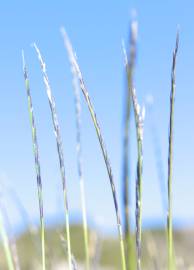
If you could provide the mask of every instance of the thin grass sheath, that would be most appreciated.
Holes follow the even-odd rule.
[[[174,127],[174,108],[175,100],[176,80],[176,62],[179,44],[179,31],[177,34],[175,48],[173,54],[172,66],[171,75],[171,84],[170,105],[170,113],[169,134],[169,140],[168,161],[168,209],[167,222],[168,242],[168,270],[172,270],[174,267],[174,263],[173,256],[174,258],[173,249],[173,238],[172,217],[172,186],[173,166],[173,147]]]
[[[140,106],[138,103],[136,92],[134,88],[130,89],[134,112],[136,129],[137,145],[138,158],[137,163],[137,168],[136,189],[136,241],[137,263],[137,270],[141,270],[141,239],[142,231],[141,233],[142,221],[142,184],[143,162],[143,129],[145,113],[145,107],[143,107],[141,111]],[[123,47],[123,51],[125,63],[125,65],[127,72],[128,80],[129,82],[130,76],[130,75],[128,59],[125,47]],[[136,26],[135,24],[131,26],[133,27],[132,31],[134,31],[134,36],[138,35],[137,34],[137,24]],[[129,86],[130,88],[130,83]]]
[[[88,270],[90,269],[89,250],[89,245],[88,228],[86,210],[85,192],[84,181],[83,172],[82,157],[81,136],[81,108],[80,95],[80,91],[78,83],[78,81],[74,67],[72,67],[73,82],[74,94],[75,103],[76,119],[76,140],[77,144],[76,148],[77,152],[77,163],[78,173],[80,185],[81,205],[82,211],[83,228],[84,238],[85,255],[86,261],[86,269]]]
[[[45,229],[44,220],[43,205],[43,201],[42,186],[41,173],[39,157],[39,151],[37,139],[37,135],[35,121],[33,110],[32,100],[30,90],[28,74],[24,55],[24,52],[22,52],[23,65],[23,69],[25,84],[26,89],[27,93],[28,105],[28,109],[32,134],[33,150],[35,162],[36,175],[37,179],[37,184],[38,194],[39,204],[40,220],[41,228],[42,256],[42,269],[44,270],[46,269],[45,250]]]
[[[129,63],[128,86],[126,87],[125,102],[124,126],[123,152],[123,198],[124,220],[125,239],[126,253],[126,262],[128,270],[133,270],[134,267],[132,249],[133,249],[132,242],[132,238],[130,224],[130,199],[131,195],[129,191],[130,183],[130,173],[129,168],[130,158],[129,154],[130,146],[130,138],[129,134],[131,115],[131,91],[129,90],[133,88],[133,80],[135,64],[136,56],[136,35],[134,35],[133,26],[133,21],[131,25],[130,41],[130,45],[129,52],[130,50]],[[123,41],[123,47],[125,46]]]
[[[1,211],[0,212],[0,235],[2,240],[3,246],[4,251],[5,253],[7,264],[9,270],[15,270],[12,256],[10,248],[9,243],[8,237],[5,229],[2,216]]]
[[[63,190],[64,202],[66,221],[66,230],[67,240],[68,258],[69,270],[73,269],[72,268],[71,259],[71,253],[70,232],[69,218],[68,203],[67,196],[66,181],[64,159],[62,143],[59,124],[57,115],[55,102],[52,93],[48,77],[46,70],[46,65],[38,48],[36,44],[34,43],[33,45],[37,53],[38,57],[41,67],[43,75],[43,78],[45,86],[51,112],[53,125],[56,139],[58,155],[59,159],[60,170],[62,181]]]
[[[83,79],[82,74],[76,59],[72,46],[68,37],[64,29],[62,27],[61,32],[63,36],[66,48],[68,53],[69,59],[73,69],[75,69],[78,79],[80,83],[80,87],[81,89],[89,109],[94,126],[97,134],[100,145],[104,159],[108,174],[112,191],[115,209],[117,222],[119,236],[120,242],[121,257],[122,263],[122,270],[126,270],[125,252],[124,247],[124,243],[122,229],[118,204],[115,186],[113,178],[112,170],[110,164],[110,163],[104,142],[101,132],[97,117],[90,99],[89,94],[86,87]]]

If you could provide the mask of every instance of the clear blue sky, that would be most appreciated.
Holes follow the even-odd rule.
[[[0,143],[0,176],[16,190],[32,218],[38,218],[38,206],[35,175],[26,97],[22,71],[21,52],[24,48],[30,74],[31,88],[38,133],[44,193],[45,212],[47,216],[52,216],[63,211],[61,186],[56,149],[49,108],[38,61],[31,44],[35,40],[41,50],[47,64],[48,73],[55,98],[60,121],[65,157],[69,204],[72,216],[80,212],[79,188],[76,167],[74,102],[71,81],[71,74],[67,56],[59,30],[64,25],[74,45],[103,132],[112,165],[119,196],[121,185],[122,127],[124,87],[125,85],[121,41],[123,37],[128,42],[129,26],[132,10],[136,10],[139,27],[138,44],[138,54],[135,83],[140,103],[144,102],[148,94],[152,94],[154,98],[153,114],[147,112],[145,126],[143,197],[143,221],[163,218],[162,207],[150,127],[154,120],[161,145],[165,174],[167,170],[167,158],[169,111],[170,76],[172,56],[178,24],[180,28],[180,48],[177,65],[177,86],[175,116],[175,131],[173,193],[173,213],[175,219],[185,223],[194,221],[194,195],[193,159],[194,143],[192,139],[194,132],[193,118],[194,112],[194,34],[192,28],[194,21],[193,11],[194,5],[192,1],[102,1],[73,1],[3,1],[0,10],[0,33],[1,37],[0,52],[0,95],[1,105],[0,124],[1,128]],[[84,167],[88,214],[99,226],[112,229],[115,225],[115,214],[108,179],[94,129],[85,103],[83,101],[82,128]],[[21,220],[11,199],[6,194],[5,202],[14,224],[19,224]],[[136,141],[132,137],[132,189],[134,205],[134,185],[136,154]]]

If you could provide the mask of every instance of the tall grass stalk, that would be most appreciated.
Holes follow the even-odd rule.
[[[170,270],[174,269],[174,260],[173,247],[173,243],[172,212],[172,186],[173,166],[173,147],[174,127],[174,111],[175,97],[176,81],[175,77],[176,73],[176,63],[177,55],[179,44],[179,31],[177,34],[175,48],[173,54],[172,66],[171,75],[171,84],[170,105],[170,114],[169,135],[169,140],[168,161],[168,208],[167,223],[168,243],[168,270]]]
[[[129,134],[131,114],[131,91],[129,90],[133,88],[133,80],[135,64],[136,56],[136,36],[134,36],[134,32],[132,26],[133,22],[131,26],[130,37],[129,59],[128,74],[128,85],[126,89],[125,100],[125,104],[124,125],[124,129],[123,152],[123,197],[124,219],[125,240],[126,252],[126,259],[127,269],[132,270],[134,269],[133,242],[130,225],[130,193],[129,189],[130,185],[130,178],[129,165],[130,159],[129,155],[130,147],[130,139]],[[123,42],[123,46],[125,46],[124,44]]]
[[[141,111],[137,98],[135,88],[128,88],[130,89],[133,105],[135,120],[136,129],[137,145],[138,158],[137,163],[137,168],[136,189],[136,241],[137,263],[137,269],[140,270],[141,268],[141,251],[142,225],[142,184],[143,162],[143,128],[145,113],[145,107],[143,107]],[[128,79],[129,83],[130,83],[130,77],[129,64],[127,54],[125,49],[123,46],[123,50]],[[137,23],[133,21],[132,28],[132,29],[134,37],[138,36],[137,35]]]
[[[100,145],[104,159],[108,174],[112,191],[113,198],[114,202],[116,217],[117,221],[118,231],[120,243],[121,258],[122,266],[122,270],[126,270],[125,252],[124,248],[124,244],[123,235],[120,216],[120,212],[118,207],[118,203],[115,186],[111,167],[107,152],[101,132],[97,117],[90,99],[89,94],[85,85],[82,74],[80,69],[70,41],[64,29],[62,27],[61,31],[64,39],[65,44],[69,57],[69,59],[73,68],[74,68],[77,76],[80,83],[80,87],[81,89],[89,109],[91,116],[97,135]]]
[[[42,186],[41,173],[39,155],[39,151],[37,139],[37,135],[35,121],[33,110],[32,100],[31,96],[30,89],[28,74],[27,68],[24,55],[24,52],[22,52],[23,65],[23,69],[25,84],[26,89],[27,93],[28,105],[28,109],[32,134],[33,152],[34,153],[35,165],[37,181],[38,196],[39,202],[40,221],[41,229],[41,238],[42,258],[42,269],[45,270],[46,268],[46,262],[45,257],[46,259],[45,252],[45,227],[44,222],[43,201]]]
[[[9,270],[15,270],[12,256],[10,248],[9,243],[8,237],[4,226],[3,219],[1,212],[0,210],[0,235],[2,239],[4,251],[5,253],[7,265]]]
[[[85,192],[84,181],[83,172],[82,157],[81,136],[81,108],[80,95],[80,91],[75,69],[76,68],[72,67],[73,82],[74,94],[75,101],[76,119],[76,138],[77,144],[76,148],[77,152],[77,163],[78,171],[80,186],[81,201],[82,215],[83,224],[84,242],[85,251],[86,265],[86,269],[89,270],[90,266],[89,251],[89,245],[88,228],[86,210]]]
[[[54,97],[53,97],[50,85],[48,76],[46,70],[46,65],[43,59],[39,49],[35,43],[33,45],[35,49],[39,59],[43,75],[43,78],[45,86],[51,112],[53,125],[56,139],[58,155],[59,159],[60,170],[62,181],[63,192],[64,200],[65,214],[66,220],[65,218],[66,224],[66,232],[67,240],[68,260],[69,270],[72,270],[71,257],[71,253],[70,232],[69,218],[68,201],[67,197],[66,180],[65,171],[64,160],[64,156],[62,146],[62,141],[61,137],[60,130],[56,108]]]
[[[132,97],[134,109],[136,126],[138,155],[137,168],[136,190],[136,240],[137,260],[137,270],[141,270],[141,258],[142,238],[142,183],[143,163],[143,122],[144,124],[145,110],[143,106],[142,111],[140,111],[140,107],[137,100],[135,89],[133,89],[132,92]]]

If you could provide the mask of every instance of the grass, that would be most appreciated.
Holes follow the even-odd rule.
[[[134,72],[136,56],[137,30],[137,22],[133,21],[131,25],[131,37],[129,47],[129,58],[124,46],[123,49],[128,86],[126,94],[124,125],[123,156],[123,175],[122,182],[123,186],[124,230],[125,233],[123,237],[123,229],[121,223],[121,218],[116,189],[111,165],[102,134],[98,119],[93,106],[76,57],[70,41],[64,29],[61,31],[63,36],[69,59],[73,76],[73,82],[75,103],[76,121],[76,133],[77,165],[80,188],[82,219],[82,226],[77,229],[70,227],[64,157],[61,134],[55,102],[46,69],[46,65],[43,59],[39,49],[34,42],[34,48],[37,54],[40,64],[49,104],[56,141],[62,185],[65,213],[65,224],[66,238],[56,229],[45,229],[43,209],[43,197],[40,162],[34,114],[27,69],[23,53],[23,70],[28,102],[28,108],[30,120],[32,136],[33,150],[35,162],[40,218],[41,248],[41,262],[42,270],[52,269],[53,263],[57,263],[59,258],[63,258],[67,252],[68,270],[79,269],[76,259],[85,260],[85,270],[96,269],[100,263],[124,270],[141,270],[145,265],[149,265],[148,268],[153,267],[156,269],[161,269],[158,256],[157,248],[163,240],[163,254],[167,249],[168,253],[167,260],[163,260],[168,266],[168,270],[174,270],[175,266],[175,254],[173,241],[172,206],[173,157],[174,117],[176,61],[179,43],[179,34],[177,34],[175,49],[173,53],[173,60],[171,74],[170,117],[168,160],[168,205],[167,226],[166,231],[158,232],[142,232],[142,193],[143,171],[143,140],[145,108],[140,107],[134,85]],[[101,245],[97,246],[95,237],[91,240],[87,217],[85,191],[83,172],[82,159],[81,128],[81,111],[80,92],[82,92],[90,113],[100,146],[108,175],[113,198],[119,241],[111,238],[101,239]],[[136,182],[135,183],[135,232],[130,228],[131,216],[129,212],[130,202],[130,196],[129,192],[131,185],[129,177],[130,173],[129,162],[130,140],[130,124],[133,111],[136,131],[137,151]],[[6,262],[9,270],[18,270],[17,264],[14,265],[14,248],[12,253],[10,241],[4,226],[4,222],[0,212],[0,233],[2,240],[2,246],[5,252]],[[38,269],[39,262],[35,263],[28,258],[25,265],[26,269]],[[19,247],[19,256],[22,257],[27,248],[19,238],[16,243]],[[30,240],[29,232],[22,236],[25,242]],[[45,250],[45,236],[47,232],[48,249],[47,254]],[[148,261],[148,254],[152,261],[152,267]],[[167,232],[167,245],[164,237]],[[136,256],[135,253],[135,241],[136,243]],[[36,250],[36,245],[32,247]],[[120,252],[120,261],[118,254]],[[61,230],[65,230],[62,226]]]
[[[68,255],[68,260],[69,270],[71,270],[72,269],[71,254],[70,231],[69,224],[69,215],[68,204],[67,195],[66,182],[65,171],[64,158],[62,146],[62,141],[60,133],[60,129],[57,115],[55,102],[52,93],[48,77],[46,70],[46,66],[44,62],[39,49],[35,43],[34,42],[34,47],[37,53],[40,63],[43,75],[43,78],[46,89],[48,99],[50,107],[52,118],[53,125],[56,139],[57,147],[59,162],[62,181],[64,200],[66,228],[67,245]]]
[[[126,270],[126,263],[124,247],[123,233],[122,230],[120,214],[118,206],[118,202],[116,192],[115,186],[113,178],[112,170],[109,159],[108,155],[104,142],[98,120],[89,96],[89,94],[84,82],[83,77],[73,50],[72,46],[68,37],[64,29],[61,30],[64,40],[65,44],[69,57],[70,63],[71,61],[72,68],[74,68],[80,83],[80,87],[84,96],[90,112],[91,116],[97,135],[100,145],[104,159],[108,174],[112,191],[113,199],[114,203],[117,222],[119,238],[120,242],[121,261],[122,263],[122,270]]]
[[[138,155],[137,168],[136,189],[136,240],[137,260],[137,270],[141,270],[141,253],[142,245],[141,241],[142,235],[142,227],[141,229],[142,223],[142,181],[143,161],[143,130],[144,114],[144,110],[143,108],[141,113],[140,108],[138,103],[137,100],[135,89],[132,90],[132,95],[133,103],[135,114],[136,129],[137,135],[137,141]]]
[[[141,247],[142,249],[141,241],[141,237],[142,209],[142,182],[143,160],[143,128],[145,112],[145,108],[143,107],[141,111],[141,109],[137,99],[136,92],[132,85],[131,84],[131,67],[130,67],[127,55],[125,48],[123,48],[124,52],[123,50],[124,55],[128,81],[128,85],[133,104],[133,108],[134,112],[136,129],[137,147],[138,156],[137,165],[136,191],[136,242],[137,264],[137,270],[141,270]],[[132,30],[131,29],[133,42],[134,44],[137,37],[137,22],[133,21],[131,26]]]
[[[151,231],[142,230],[142,242],[143,246],[142,253],[142,269],[148,270],[167,269],[166,243],[165,238],[165,231],[163,230],[156,229]],[[100,247],[100,249],[94,252],[98,253],[97,264],[92,259],[90,265],[91,269],[100,269],[106,267],[109,269],[116,270],[120,269],[120,262],[119,251],[120,253],[119,242],[115,236],[107,236],[98,235],[98,243],[96,243],[96,248]],[[177,264],[177,270],[192,269],[193,263],[193,235],[194,231],[179,231],[174,228],[174,244],[176,248]],[[17,237],[16,242],[22,270],[28,270],[41,269],[41,259],[37,254],[37,250],[31,243],[29,232],[26,232]],[[49,254],[47,260],[51,258],[52,265],[47,269],[53,270],[55,266],[66,260],[66,250],[60,243],[58,230],[63,234],[65,227],[46,227],[46,234],[47,244],[49,247]],[[83,241],[84,241],[82,224],[78,225],[72,225],[70,227],[72,252],[76,260],[78,270],[84,267],[85,257],[85,253],[83,247]],[[3,247],[0,246],[0,268],[7,270],[7,265],[4,258]],[[180,258],[183,258],[186,267],[184,268],[179,264]],[[158,268],[153,267],[156,260]],[[33,239],[38,242],[36,234]]]
[[[75,104],[76,118],[76,138],[77,146],[76,144],[77,154],[77,165],[79,180],[80,187],[81,203],[82,215],[83,225],[84,241],[85,255],[86,261],[85,266],[86,264],[86,270],[90,270],[89,245],[88,227],[87,220],[86,207],[85,190],[83,172],[82,157],[81,136],[81,108],[80,95],[80,91],[77,78],[75,68],[74,70],[72,66],[73,83],[74,93]]]
[[[35,162],[36,175],[37,179],[37,187],[38,191],[39,207],[40,216],[41,232],[41,237],[42,257],[42,269],[45,270],[46,268],[45,244],[45,226],[44,221],[43,202],[42,185],[41,174],[39,156],[39,151],[37,139],[37,135],[35,121],[33,110],[32,100],[30,90],[28,74],[25,60],[24,56],[24,52],[22,52],[23,64],[23,69],[25,84],[27,94],[28,104],[28,109],[30,121],[31,130],[32,134],[33,150]]]
[[[131,140],[130,133],[131,111],[131,90],[134,84],[133,79],[135,66],[136,54],[136,39],[132,28],[131,26],[130,40],[129,57],[130,61],[127,67],[128,79],[128,84],[126,89],[125,100],[125,104],[124,125],[124,129],[123,152],[123,197],[124,219],[125,240],[126,254],[126,261],[127,269],[131,270],[134,269],[134,263],[133,244],[130,225],[131,216],[130,213],[130,207],[131,207],[130,203],[131,193],[129,188],[131,187],[130,176],[130,170],[129,166],[130,160],[129,161],[130,143],[130,138]],[[123,42],[123,50],[125,46]]]
[[[176,60],[178,51],[179,41],[179,33],[177,33],[175,49],[173,53],[173,58],[171,76],[171,84],[170,105],[170,122],[169,137],[169,141],[168,162],[168,209],[167,222],[168,242],[168,270],[170,270],[174,269],[174,265],[173,242],[173,238],[172,217],[172,187],[173,167],[173,147],[174,127],[174,113],[175,93],[176,83],[175,79],[176,65]]]

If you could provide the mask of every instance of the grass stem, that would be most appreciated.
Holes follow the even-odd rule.
[[[65,212],[66,228],[67,244],[68,256],[68,260],[69,270],[72,270],[71,255],[70,231],[69,218],[68,202],[67,198],[66,179],[65,172],[64,157],[61,137],[60,130],[56,108],[54,97],[53,97],[48,77],[46,70],[46,65],[43,59],[39,49],[35,43],[34,42],[34,47],[38,56],[38,57],[41,67],[43,75],[43,78],[50,107],[53,125],[56,139],[58,155],[59,160],[60,170],[62,181],[63,190],[64,202]]]
[[[42,258],[42,269],[44,270],[46,269],[45,250],[45,228],[44,221],[43,204],[42,183],[41,177],[41,173],[39,157],[39,151],[37,139],[37,135],[35,121],[33,110],[32,100],[31,96],[30,89],[28,74],[24,55],[24,52],[22,52],[23,64],[23,69],[25,84],[26,89],[27,93],[28,103],[28,109],[32,134],[33,150],[35,162],[36,175],[37,179],[37,187],[38,191],[39,207],[40,216],[41,234],[41,238]]]
[[[122,229],[121,223],[120,214],[118,206],[118,202],[116,192],[113,176],[111,167],[110,163],[104,142],[101,132],[97,117],[90,99],[89,94],[85,85],[82,74],[76,59],[72,46],[68,37],[64,29],[61,29],[61,30],[67,50],[72,67],[75,69],[78,79],[80,83],[80,87],[81,89],[89,109],[92,120],[95,128],[100,145],[105,163],[111,186],[116,215],[118,231],[120,243],[121,258],[122,266],[122,270],[126,270],[125,252],[124,247],[124,243]]]
[[[174,260],[173,247],[173,243],[172,212],[172,187],[173,167],[173,147],[174,127],[174,112],[175,96],[176,82],[175,78],[176,72],[176,62],[179,44],[179,33],[177,33],[176,42],[175,48],[173,54],[172,68],[171,73],[171,84],[170,105],[170,115],[169,140],[168,161],[168,206],[167,225],[168,245],[168,270],[170,270],[174,269]]]
[[[135,120],[136,129],[137,145],[138,158],[137,163],[137,168],[136,189],[136,241],[137,263],[137,270],[141,270],[141,251],[142,223],[142,184],[143,162],[143,128],[145,112],[145,108],[140,109],[137,98],[135,89],[130,87],[131,86],[130,82],[130,78],[131,74],[130,73],[130,69],[127,54],[125,48],[123,48],[126,69],[127,71],[128,82],[129,90],[131,94],[133,105]],[[137,37],[137,23],[133,21],[131,28],[132,34],[135,40]]]
[[[74,95],[75,100],[76,120],[76,135],[77,147],[76,145],[77,153],[77,163],[78,171],[80,186],[81,201],[82,215],[83,224],[84,242],[85,253],[86,265],[86,270],[90,269],[89,248],[89,243],[88,228],[86,211],[85,190],[83,172],[82,157],[81,136],[81,108],[80,95],[80,91],[76,74],[75,69],[72,68],[73,81]]]
[[[130,135],[129,128],[130,130],[131,110],[131,91],[129,90],[133,88],[133,80],[135,64],[136,54],[136,36],[135,38],[134,33],[131,26],[130,45],[129,51],[130,51],[128,71],[128,81],[127,90],[125,96],[125,104],[124,125],[124,129],[123,152],[123,198],[124,220],[125,243],[126,249],[126,265],[128,270],[133,270],[134,268],[133,240],[130,225],[130,199],[131,195],[129,190],[130,184],[130,176],[129,165],[130,159],[129,155],[130,147]],[[124,42],[123,45],[124,47]]]

